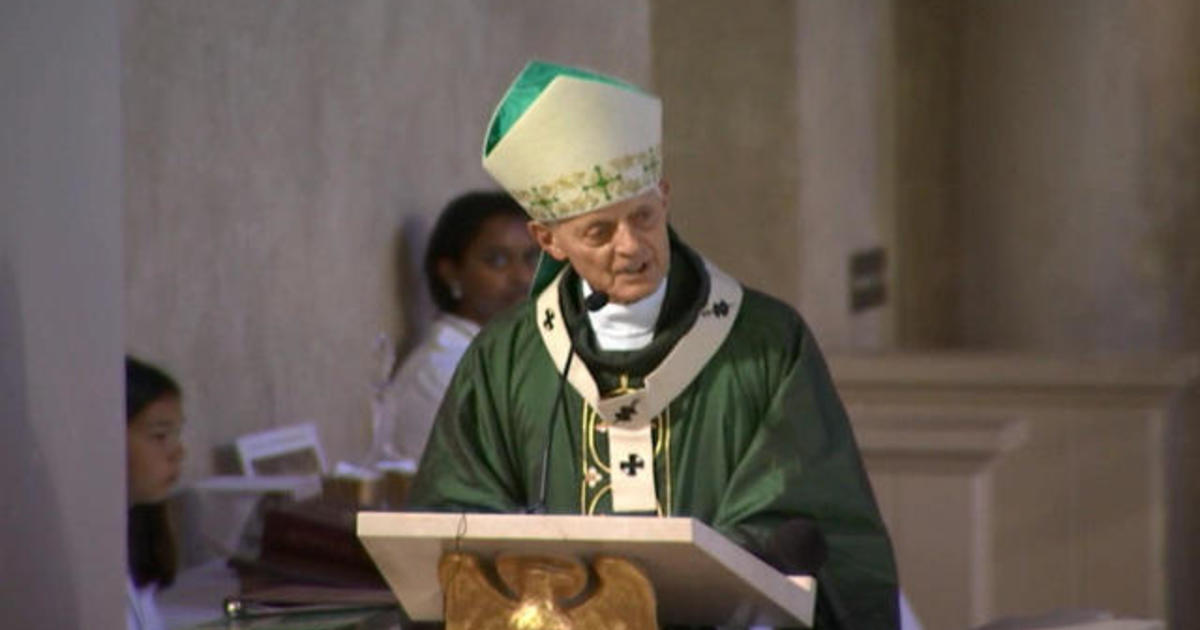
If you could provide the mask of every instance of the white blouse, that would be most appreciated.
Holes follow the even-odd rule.
[[[396,421],[396,450],[399,455],[419,460],[437,412],[457,365],[481,326],[471,321],[451,314],[442,313],[434,323],[432,328],[420,344],[409,354],[385,395],[388,412]]]
[[[139,588],[135,585],[131,577],[127,577],[127,630],[164,630],[164,625],[158,610],[155,598],[157,587],[154,583]]]

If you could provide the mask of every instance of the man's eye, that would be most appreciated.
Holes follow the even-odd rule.
[[[500,269],[506,267],[509,263],[509,255],[505,253],[494,253],[484,258],[485,264],[495,269]]]
[[[591,244],[601,244],[609,238],[612,230],[607,226],[594,226],[585,233],[585,237]]]

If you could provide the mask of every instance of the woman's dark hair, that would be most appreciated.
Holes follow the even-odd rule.
[[[520,205],[506,193],[498,191],[473,191],[455,198],[443,209],[431,233],[424,261],[424,270],[430,293],[439,309],[446,312],[452,312],[457,308],[458,300],[454,298],[449,287],[437,272],[437,262],[442,259],[450,259],[456,262],[461,261],[463,254],[478,235],[484,223],[495,216],[503,216],[525,221],[527,217]]]
[[[131,505],[128,512],[127,533],[129,572],[134,583],[139,587],[154,582],[162,588],[172,584],[177,569],[176,544],[166,503]],[[125,361],[127,427],[137,414],[152,403],[166,396],[181,397],[181,390],[176,381],[161,369],[127,355]]]
[[[177,570],[176,543],[173,529],[166,502],[130,505],[128,513],[127,538],[129,569],[130,578],[139,587],[156,582],[161,589],[172,584]]]
[[[157,400],[166,396],[180,397],[181,390],[176,381],[164,371],[159,368],[130,356],[126,356],[125,360],[126,388],[126,412],[127,424],[133,421],[134,417],[146,407]]]

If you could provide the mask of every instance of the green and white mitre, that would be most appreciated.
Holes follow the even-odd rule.
[[[576,216],[646,192],[660,182],[661,102],[633,86],[613,78],[573,68],[536,61],[528,64],[505,94],[492,117],[483,147],[483,166],[488,173],[523,206],[529,215],[538,221],[554,221]]]
[[[577,216],[639,195],[655,187],[661,179],[661,100],[623,81],[576,68],[536,61],[529,63],[511,85],[492,116],[483,145],[483,167],[536,221],[551,222]],[[536,294],[561,267],[544,257],[533,286]]]

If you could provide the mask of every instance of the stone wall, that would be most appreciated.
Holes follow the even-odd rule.
[[[121,171],[119,18],[115,1],[77,3],[64,0],[20,0],[0,4],[0,135],[0,188],[5,192],[0,214],[0,455],[0,605],[0,621],[9,628],[122,628],[125,623],[125,419],[123,400],[121,266]]]
[[[126,211],[125,276],[126,331],[130,350],[163,364],[182,379],[188,423],[184,440],[193,448],[186,465],[190,479],[211,471],[211,449],[243,433],[305,420],[317,421],[330,460],[364,456],[369,437],[368,384],[376,372],[371,347],[377,332],[412,335],[428,322],[431,311],[417,265],[431,220],[449,198],[466,189],[491,185],[479,164],[483,131],[495,103],[526,60],[533,57],[586,66],[646,84],[650,74],[649,16],[646,1],[541,3],[517,10],[503,1],[450,2],[356,0],[351,2],[132,2],[126,7],[123,40]]]

